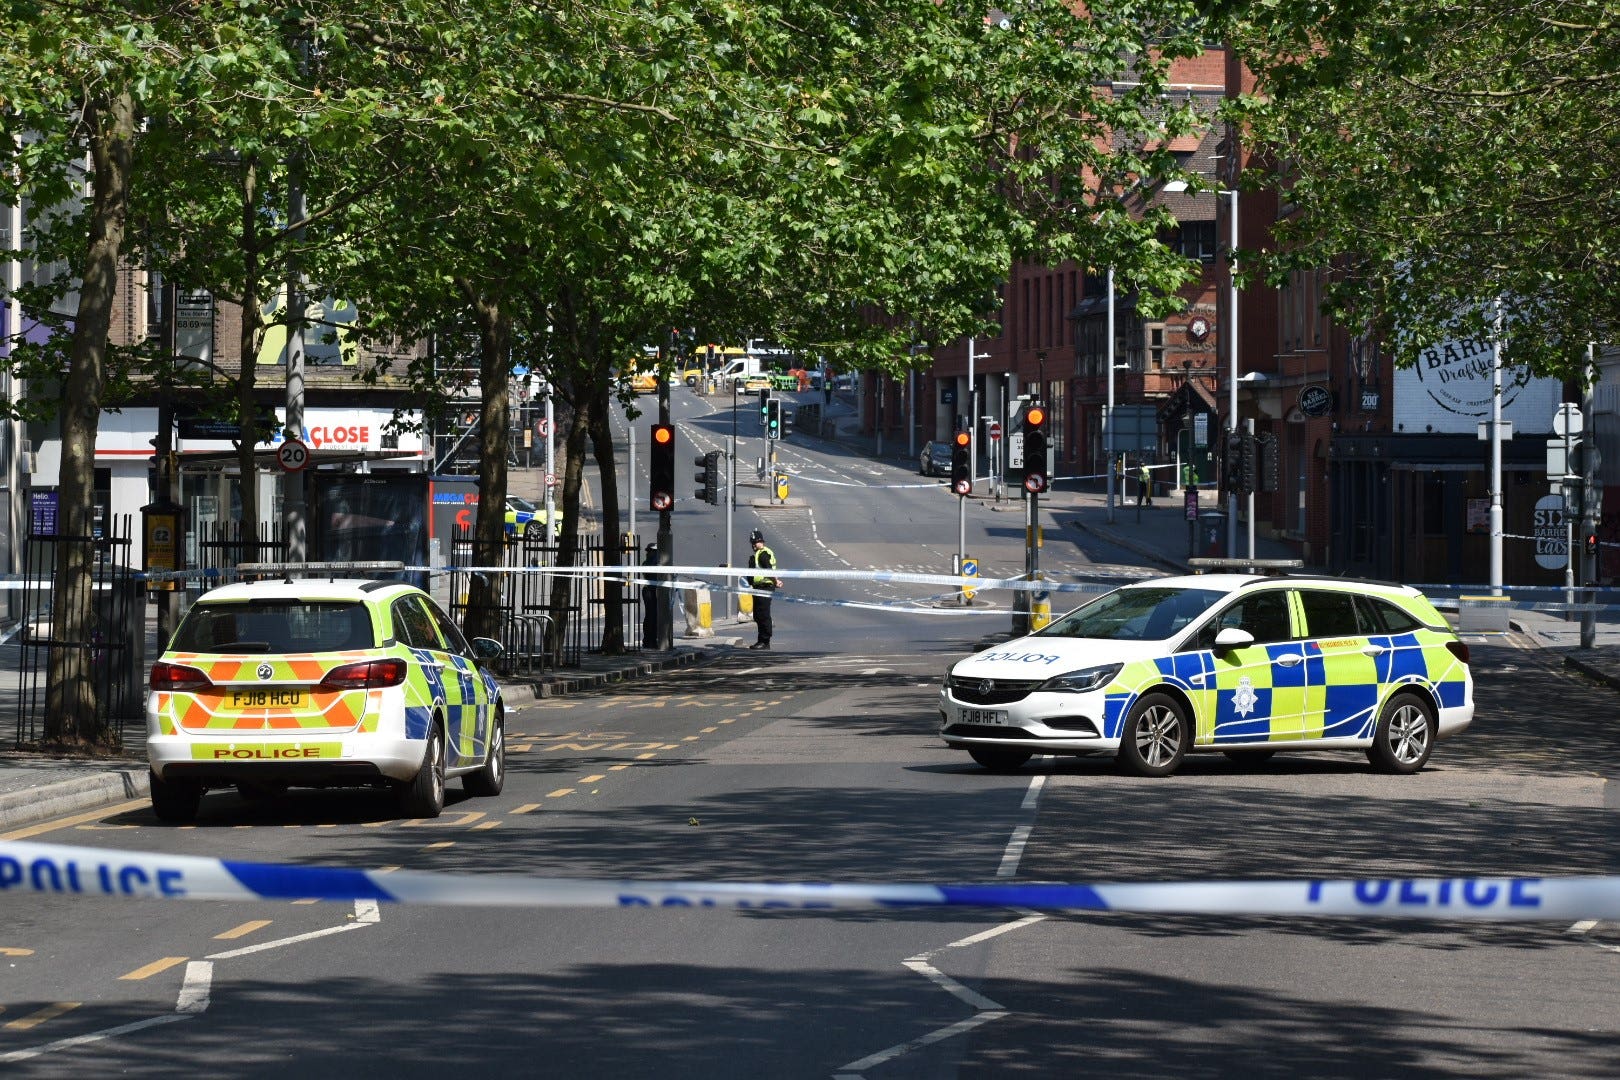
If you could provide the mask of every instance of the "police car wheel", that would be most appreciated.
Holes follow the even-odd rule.
[[[149,773],[149,793],[154,812],[160,821],[175,823],[191,822],[196,818],[202,793],[202,786],[194,780],[179,779],[163,780],[154,773]]]
[[[1276,750],[1261,749],[1259,750],[1233,750],[1223,751],[1224,755],[1235,764],[1245,768],[1258,766],[1266,762],[1276,755]]]
[[[521,530],[521,537],[526,540],[531,538],[535,532],[534,522],[529,522],[524,524]]]
[[[479,770],[464,777],[463,788],[470,795],[482,797],[492,797],[500,794],[504,785],[505,765],[504,722],[498,715],[491,728],[489,739],[489,750],[484,763]]]
[[[445,791],[445,742],[441,731],[436,721],[430,728],[422,765],[414,778],[402,784],[399,790],[400,809],[403,816],[413,818],[437,818],[443,810]]]
[[[976,763],[992,772],[1013,772],[1022,767],[1032,756],[1030,752],[986,747],[969,747],[969,754]]]
[[[1406,775],[1420,771],[1429,759],[1437,733],[1437,723],[1430,705],[1422,696],[1410,693],[1399,693],[1389,698],[1381,712],[1373,745],[1367,752],[1370,763],[1380,772]]]
[[[1190,747],[1192,734],[1190,725],[1180,703],[1171,696],[1161,693],[1149,693],[1140,698],[1129,714],[1122,735],[1118,761],[1127,772],[1143,777],[1164,777],[1176,771]]]

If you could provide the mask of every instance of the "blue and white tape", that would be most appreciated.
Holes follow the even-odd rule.
[[[20,892],[51,895],[246,901],[312,899],[346,902],[359,900],[435,906],[567,907],[656,907],[818,911],[928,907],[968,907],[1193,915],[1386,917],[1505,921],[1620,919],[1620,877],[1511,877],[1079,884],[1050,883],[962,885],[621,881],[407,871],[379,872],[344,868],[246,862],[213,858],[17,842],[0,842],[0,894]]]

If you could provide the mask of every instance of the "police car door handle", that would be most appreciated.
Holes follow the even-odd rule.
[[[1275,658],[1275,662],[1284,666],[1292,667],[1300,663],[1304,660],[1303,654],[1284,654]]]
[[[1374,644],[1369,644],[1360,651],[1365,655],[1372,657],[1380,656],[1389,650],[1385,646]]]

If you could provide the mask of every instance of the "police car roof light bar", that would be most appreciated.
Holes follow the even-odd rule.
[[[406,564],[401,561],[374,560],[370,561],[338,561],[239,563],[236,568],[241,577],[266,576],[283,576],[289,583],[295,576],[336,578],[339,573],[371,574],[402,571]]]
[[[1292,559],[1199,558],[1189,558],[1186,564],[1197,572],[1257,572],[1264,575],[1279,576],[1291,570],[1304,569],[1304,560]]]

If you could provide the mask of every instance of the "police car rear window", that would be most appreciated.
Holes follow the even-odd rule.
[[[170,648],[181,652],[292,653],[337,651],[373,648],[376,644],[369,610],[364,603],[349,601],[259,600],[227,602],[201,602],[193,607],[177,631]]]

